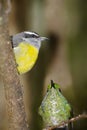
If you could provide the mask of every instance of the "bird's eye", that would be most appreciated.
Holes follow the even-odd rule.
[[[30,35],[33,37],[31,38],[39,38],[39,36],[34,34]]]
[[[32,38],[36,38],[37,37],[33,34],[32,33]]]

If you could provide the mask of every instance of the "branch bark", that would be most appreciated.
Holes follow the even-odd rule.
[[[78,120],[87,118],[87,114],[79,114],[78,116],[74,117],[67,121],[61,123],[61,124],[53,126],[54,127],[49,127],[42,130],[51,130],[59,128],[66,125],[67,124],[72,123]]]
[[[6,103],[6,108],[8,116],[8,122],[9,130],[28,130],[28,127],[26,121],[26,116],[24,107],[23,96],[22,87],[20,81],[20,80],[16,67],[16,65],[13,52],[12,49],[9,37],[8,24],[8,13],[6,12],[10,12],[6,8],[7,5],[9,0],[5,1],[6,0],[0,0],[0,63],[1,73],[0,71],[3,80],[5,93]]]

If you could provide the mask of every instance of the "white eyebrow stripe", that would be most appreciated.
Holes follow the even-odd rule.
[[[33,34],[37,36],[40,36],[38,34],[33,32],[25,31],[24,33],[32,35]]]

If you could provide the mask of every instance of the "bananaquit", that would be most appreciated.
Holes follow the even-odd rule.
[[[34,32],[25,31],[20,33],[19,33],[13,36],[11,36],[11,39],[14,52],[17,65],[17,67],[19,74],[22,74],[28,72],[34,65],[37,59],[40,47],[41,47],[41,42],[49,38],[39,36],[38,34]]]

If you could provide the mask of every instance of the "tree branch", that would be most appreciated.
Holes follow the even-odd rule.
[[[65,126],[66,124],[74,122],[81,119],[87,118],[87,114],[81,114],[77,116],[72,118],[69,120],[61,123],[61,124],[53,126],[54,127],[48,127],[42,130],[50,130],[61,127],[61,126]]]
[[[23,96],[22,87],[20,81],[20,80],[16,67],[16,65],[13,52],[11,45],[10,39],[9,39],[8,22],[8,14],[10,10],[8,9],[6,9],[6,4],[7,4],[11,1],[7,0],[1,0],[0,3],[0,63],[1,73],[0,71],[3,80],[5,93],[6,103],[6,108],[8,116],[8,118],[9,130],[28,130],[28,127],[26,121],[26,116],[24,107]]]

